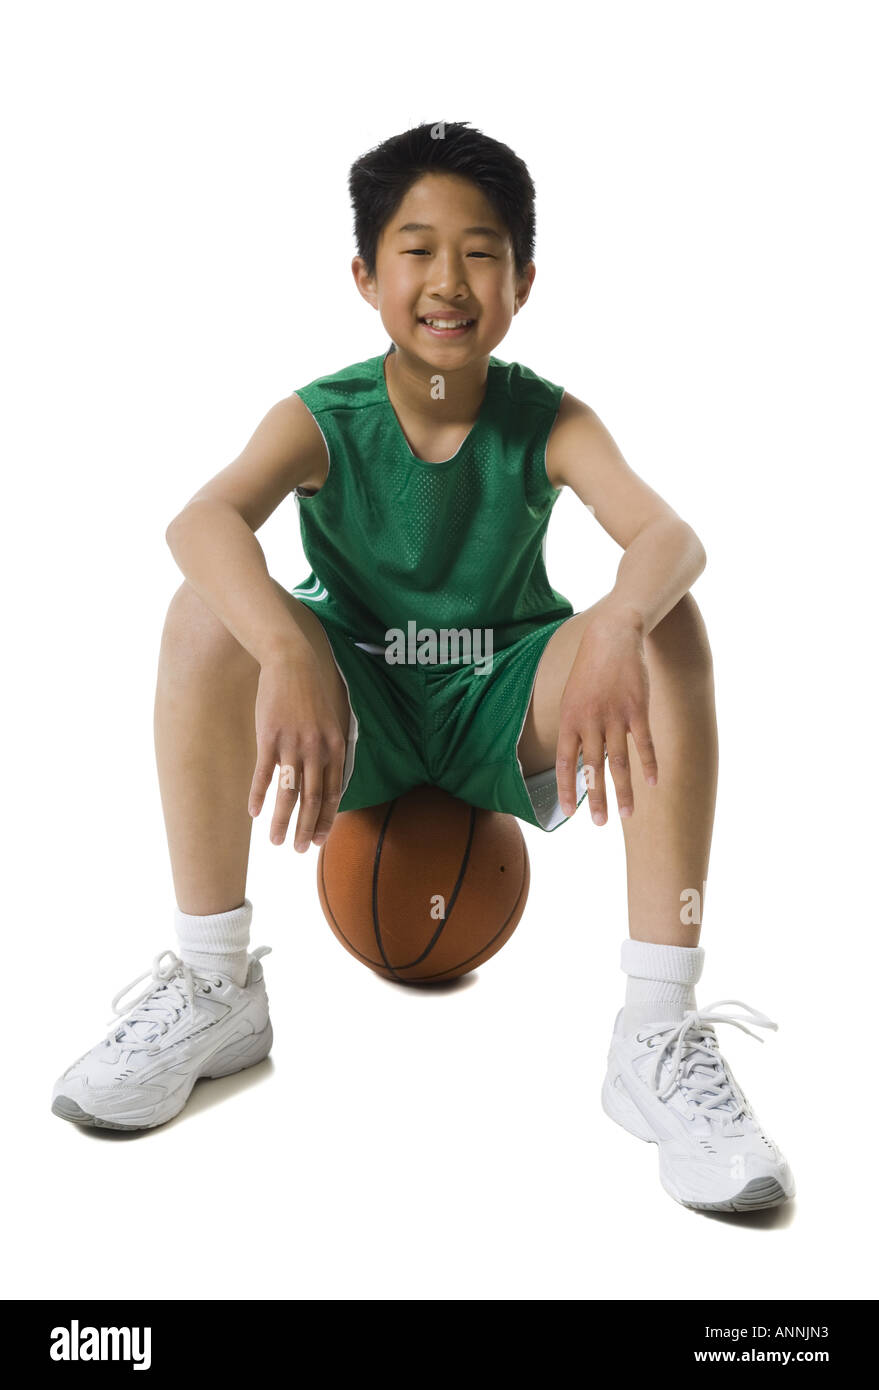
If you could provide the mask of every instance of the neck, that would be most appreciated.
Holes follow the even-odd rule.
[[[393,406],[413,418],[417,417],[433,424],[446,425],[473,423],[478,416],[484,397],[487,383],[488,357],[481,357],[455,371],[443,370],[394,348],[384,359],[383,367],[388,395]]]

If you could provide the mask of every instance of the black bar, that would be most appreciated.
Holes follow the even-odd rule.
[[[345,1312],[323,1316],[311,1305],[331,1300],[8,1300],[4,1305],[5,1347],[25,1376],[31,1371],[56,1377],[178,1373],[190,1368],[226,1382],[230,1374],[243,1371],[272,1381],[285,1372],[299,1381],[314,1364],[321,1379],[336,1377],[348,1361],[358,1376],[412,1382],[442,1374],[441,1363],[454,1357],[449,1376],[509,1373],[526,1380],[532,1354],[541,1384],[561,1378],[587,1379],[610,1367],[622,1374],[637,1368],[662,1373],[680,1369],[705,1377],[726,1369],[745,1376],[750,1369],[769,1366],[786,1375],[817,1368],[831,1374],[874,1365],[875,1299],[853,1300],[492,1300],[347,1299]],[[692,1283],[711,1278],[689,1260],[669,1258],[656,1277]],[[364,1316],[360,1329],[356,1306],[406,1302],[408,1306],[389,1323],[384,1308]],[[386,1366],[377,1362],[378,1342],[385,1342],[393,1325],[396,1356]],[[474,1314],[436,1315],[434,1303],[475,1304]],[[541,1303],[540,1309],[524,1315],[513,1310],[522,1301]]]

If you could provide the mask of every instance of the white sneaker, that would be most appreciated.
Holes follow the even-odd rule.
[[[748,1016],[713,1012],[722,1004],[739,1004],[753,1016],[749,1021],[774,1030],[778,1025],[739,1000],[723,1000],[686,1013],[683,1020],[654,1022],[627,1036],[620,1031],[624,1010],[617,1013],[601,1097],[602,1107],[610,1117],[639,1138],[658,1145],[662,1186],[675,1200],[688,1207],[705,1210],[748,1211],[775,1206],[793,1197],[796,1189],[788,1161],[760,1123],[719,1050],[713,1023],[729,1022],[763,1042],[738,1020]]]
[[[61,1118],[86,1126],[128,1130],[151,1128],[167,1122],[183,1109],[198,1078],[226,1076],[264,1060],[272,1046],[273,1034],[262,967],[258,961],[273,948],[264,945],[249,954],[246,982],[241,988],[226,976],[189,968],[171,949],[155,956],[151,971],[144,972],[116,995],[111,1006],[117,1019],[110,1034],[71,1065],[54,1084],[51,1111]],[[133,1004],[119,1011],[117,1001],[149,974],[152,979]]]

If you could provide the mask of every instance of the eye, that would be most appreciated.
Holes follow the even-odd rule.
[[[407,254],[424,255],[429,254],[425,248],[411,248],[403,252],[403,254]],[[466,254],[489,258],[494,258],[491,254],[478,251],[472,251]]]

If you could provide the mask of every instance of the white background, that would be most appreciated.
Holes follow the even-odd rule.
[[[876,1297],[875,1268],[875,516],[876,416],[875,9],[868,4],[690,3],[476,7],[155,3],[33,4],[6,10],[2,27],[4,600],[6,657],[5,1192],[3,1294],[7,1297],[582,1299]],[[530,300],[495,353],[562,384],[597,410],[633,468],[697,530],[709,560],[693,591],[707,622],[715,663],[722,762],[697,1001],[740,998],[780,1023],[776,1033],[719,1027],[722,1048],[763,1123],[789,1156],[800,1191],[790,1206],[750,1217],[703,1216],[677,1205],[659,1186],[657,1152],[608,1120],[598,1102],[611,1027],[626,988],[618,957],[627,929],[623,837],[615,806],[601,829],[584,812],[551,836],[523,823],[533,874],[527,913],[509,944],[460,989],[433,996],[383,983],[341,949],[322,917],[315,885],[316,854],[269,846],[267,813],[255,824],[248,893],[255,907],[251,944],[274,947],[265,964],[276,1042],[267,1064],[199,1087],[178,1120],[149,1134],[112,1137],[61,1122],[48,1109],[55,1076],[108,1030],[111,997],[174,941],[172,887],[154,762],[152,712],[159,638],[168,601],[182,578],[164,541],[164,527],[200,485],[235,457],[271,404],[300,385],[385,350],[389,338],[354,286],[347,169],[367,149],[417,122],[467,120],[524,157],[537,186],[537,276]],[[547,555],[551,582],[581,610],[612,587],[621,552],[568,490],[553,513]],[[291,496],[259,532],[272,574],[290,588],[308,576]]]

